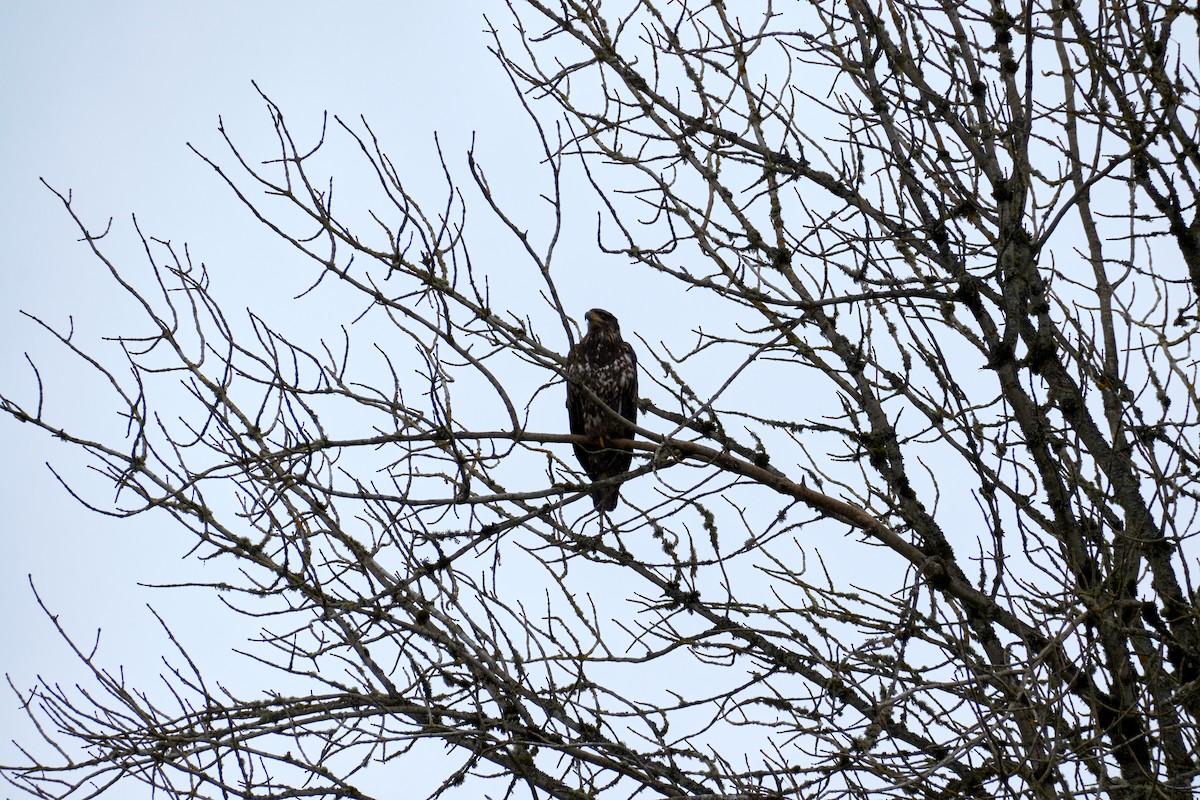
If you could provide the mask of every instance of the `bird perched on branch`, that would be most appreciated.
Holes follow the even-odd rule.
[[[632,346],[621,338],[619,323],[614,315],[604,309],[591,309],[586,314],[587,332],[568,354],[567,404],[571,433],[589,436],[595,444],[573,444],[575,453],[584,470],[594,482],[628,472],[632,458],[632,451],[611,447],[611,439],[633,439],[637,412],[637,358]],[[597,510],[610,511],[616,508],[620,486],[613,485],[592,490],[592,499]],[[587,389],[600,401],[593,399]]]

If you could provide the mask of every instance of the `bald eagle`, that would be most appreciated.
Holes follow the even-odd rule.
[[[595,482],[627,472],[633,459],[631,451],[613,448],[608,440],[633,438],[637,412],[637,357],[631,345],[622,339],[617,318],[604,309],[590,309],[585,316],[588,326],[586,335],[572,348],[568,356],[567,406],[571,433],[590,436],[596,444],[573,444],[575,453],[585,472]],[[614,485],[593,490],[591,494],[596,510],[609,511],[616,509],[620,486]],[[589,388],[604,405],[597,404],[581,387]],[[613,412],[624,418],[619,420]]]

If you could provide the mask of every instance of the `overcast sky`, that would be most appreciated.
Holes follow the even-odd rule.
[[[537,214],[537,148],[508,81],[487,49],[484,7],[498,27],[510,24],[502,3],[488,0],[328,3],[278,1],[176,3],[111,0],[107,2],[5,3],[0,14],[0,203],[0,388],[32,403],[36,384],[24,354],[35,360],[51,388],[46,416],[91,430],[119,425],[110,402],[89,402],[94,386],[22,309],[90,344],[125,330],[126,301],[83,244],[58,199],[38,181],[72,193],[77,211],[98,231],[114,219],[106,248],[135,265],[138,255],[131,214],[145,233],[183,245],[207,265],[221,296],[238,298],[230,310],[271,311],[312,281],[313,269],[297,275],[294,287],[266,265],[290,255],[257,224],[189,144],[224,164],[233,163],[217,130],[219,118],[237,141],[253,148],[270,140],[271,123],[252,80],[281,107],[293,132],[315,138],[324,111],[351,121],[365,115],[405,179],[432,196],[444,185],[434,146],[435,131],[450,164],[465,182],[465,152],[472,140],[495,185],[529,195],[528,214]],[[87,648],[102,627],[104,663],[125,668],[133,684],[154,680],[165,645],[147,603],[178,625],[189,647],[223,653],[244,634],[226,627],[250,622],[220,610],[212,593],[152,590],[138,585],[183,579],[189,538],[172,532],[165,516],[116,521],[85,510],[59,485],[46,462],[72,481],[87,481],[86,465],[72,449],[6,417],[0,419],[0,495],[4,551],[0,559],[0,670],[25,692],[40,675],[69,685],[79,673],[32,595],[29,575],[59,622]],[[638,299],[605,297],[583,276],[567,273],[560,284],[565,304],[578,318],[590,306],[606,306],[620,315],[624,327],[656,339],[669,324],[686,333],[698,293],[673,295],[669,306],[645,290]],[[10,739],[30,735],[14,697],[0,686],[0,764],[18,760]],[[597,258],[593,217],[578,215],[583,234],[569,237],[581,259]],[[504,263],[492,263],[489,274],[503,276]],[[840,543],[822,542],[825,554]]]

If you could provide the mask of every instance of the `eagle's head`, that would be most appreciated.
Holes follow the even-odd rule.
[[[617,318],[611,313],[603,309],[594,308],[586,312],[585,317],[588,324],[588,335],[598,334],[601,338],[614,337],[619,338],[620,330]]]

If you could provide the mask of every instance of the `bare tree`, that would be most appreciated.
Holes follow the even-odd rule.
[[[204,272],[173,246],[143,237],[153,282],[109,258],[103,240],[60,194],[90,249],[145,311],[142,333],[122,337],[126,363],[105,363],[65,332],[53,335],[108,381],[129,435],[120,441],[94,441],[8,393],[3,410],[85,450],[119,491],[112,514],[166,513],[203,559],[234,565],[210,585],[264,627],[249,654],[277,670],[288,689],[237,697],[179,642],[166,692],[125,685],[101,654],[76,646],[93,685],[17,687],[53,753],[2,768],[12,785],[40,797],[86,797],[110,785],[142,781],[173,797],[354,797],[407,795],[387,769],[445,747],[436,796],[627,797],[1038,797],[1191,798],[1197,785],[1200,647],[1195,578],[1200,258],[1197,8],[1180,3],[824,2],[797,4],[510,1],[508,17],[493,20],[494,52],[543,146],[547,206],[522,209],[471,155],[463,172],[448,157],[446,198],[416,198],[366,122],[337,120],[314,141],[300,136],[266,97],[279,148],[264,161],[229,137],[226,156],[201,155],[265,227],[310,260],[314,294],[345,313],[340,342],[225,316]],[[620,510],[598,518],[571,452],[562,403],[565,354],[584,310],[562,305],[562,238],[588,208],[581,185],[596,202],[594,282],[629,280],[628,294],[655,290],[663,307],[694,296],[715,312],[644,331],[639,425]],[[317,154],[350,144],[377,187],[335,214],[333,182],[314,165]],[[507,252],[471,250],[467,201],[511,232]],[[525,283],[528,307],[504,306],[498,280]],[[187,391],[169,417],[153,405],[163,385]]]

